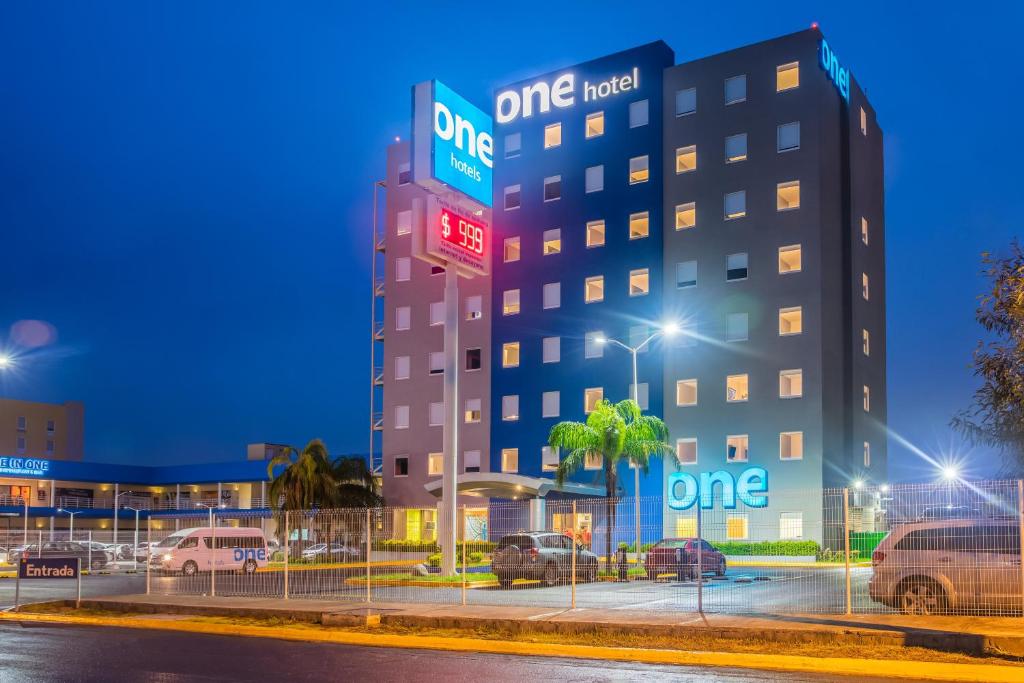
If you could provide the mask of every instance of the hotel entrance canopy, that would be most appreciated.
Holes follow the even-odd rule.
[[[479,472],[458,475],[456,490],[459,495],[476,496],[483,498],[519,499],[526,498],[544,498],[550,493],[584,497],[605,496],[605,487],[568,482],[559,487],[553,479],[508,473]],[[442,485],[442,481],[438,479],[427,484],[423,487],[433,495],[440,498]]]

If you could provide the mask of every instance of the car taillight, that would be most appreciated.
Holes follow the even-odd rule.
[[[872,564],[877,565],[884,561],[885,557],[885,553],[877,550],[872,552]]]
[[[536,561],[539,555],[539,550],[535,547],[530,549],[530,557],[531,561]]]

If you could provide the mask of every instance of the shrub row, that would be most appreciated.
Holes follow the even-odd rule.
[[[372,547],[373,551],[400,552],[420,552],[435,553],[440,552],[440,548],[435,541],[411,541],[399,539],[383,539],[374,541]],[[470,541],[466,544],[467,552],[475,551],[488,553],[494,550],[496,543],[487,541]],[[458,546],[460,554],[463,542],[459,541]]]
[[[724,555],[775,556],[818,556],[821,549],[819,544],[814,541],[793,541],[772,541],[754,542],[734,541],[710,542],[714,547]]]
[[[466,560],[468,564],[474,564],[481,563],[484,558],[484,553],[479,551],[467,551]],[[441,553],[435,553],[428,556],[427,560],[427,564],[432,567],[440,567],[442,558]],[[461,565],[462,559],[461,553],[457,555],[456,560],[457,565]]]

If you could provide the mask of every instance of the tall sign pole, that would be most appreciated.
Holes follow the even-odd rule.
[[[459,314],[458,273],[456,267],[448,266],[445,272],[445,285],[444,304],[445,308],[444,349],[445,358],[443,394],[444,410],[443,443],[442,509],[438,527],[444,538],[440,544],[442,551],[442,574],[448,576],[454,575],[456,563],[456,495],[458,464],[458,436],[459,418],[458,395],[459,349],[458,334]]]

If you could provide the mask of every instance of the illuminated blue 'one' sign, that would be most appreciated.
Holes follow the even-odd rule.
[[[849,70],[841,66],[838,59],[834,53],[830,48],[826,40],[821,39],[819,49],[819,64],[823,70],[827,73],[846,102],[849,103],[850,88],[849,75]]]
[[[50,464],[49,460],[30,458],[0,456],[0,474],[20,476],[44,476],[49,472]]]
[[[693,506],[699,498],[701,509],[712,509],[714,500],[715,484],[721,484],[722,507],[726,509],[736,509],[738,499],[748,507],[755,508],[765,508],[768,503],[768,473],[763,467],[750,467],[740,474],[738,480],[734,480],[732,474],[724,470],[700,473],[700,482],[693,474],[682,472],[671,473],[668,482],[668,506],[675,510],[686,510]]]

